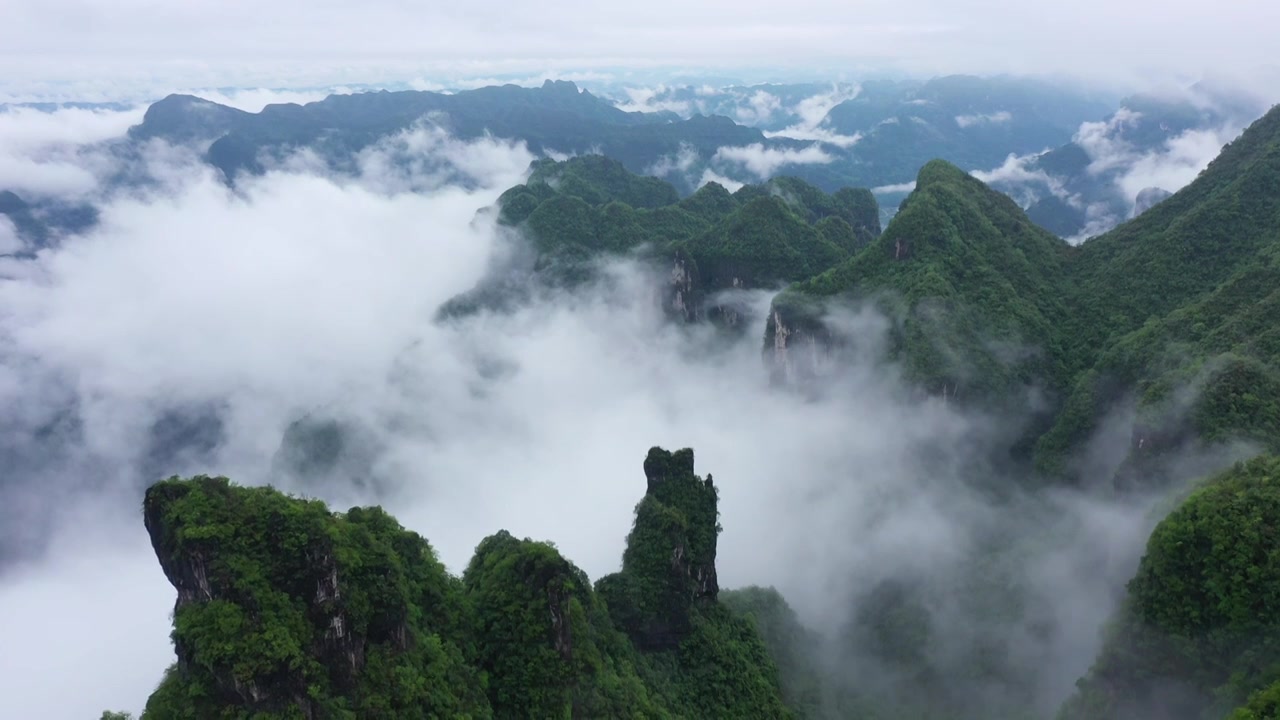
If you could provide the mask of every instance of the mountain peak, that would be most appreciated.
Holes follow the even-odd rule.
[[[129,135],[136,139],[160,137],[175,141],[184,141],[204,137],[216,137],[230,130],[238,123],[253,114],[191,95],[181,94],[172,94],[149,106],[141,124],[130,128]]]
[[[622,572],[601,579],[598,586],[618,624],[643,649],[674,649],[693,631],[692,616],[695,606],[716,600],[719,590],[715,565],[717,538],[720,528],[717,518],[718,493],[709,474],[705,480],[695,475],[691,448],[671,452],[655,446],[649,452],[643,465],[648,484],[646,495],[636,508],[635,525],[628,536]]]
[[[473,717],[787,717],[775,669],[754,626],[718,603],[714,561],[718,524],[714,486],[693,474],[693,451],[653,448],[644,463],[651,486],[639,506],[621,573],[602,580],[599,595],[584,573],[549,544],[498,532],[481,542],[461,578],[450,577],[427,541],[375,506],[333,513],[322,502],[288,496],[268,487],[240,487],[221,477],[171,478],[148,488],[143,504],[144,522],[163,571],[178,592],[172,637],[178,658],[146,705],[146,717]],[[733,663],[732,681],[711,687],[700,681],[703,672]],[[678,654],[650,659],[646,651],[674,649],[689,638]],[[617,630],[624,629],[638,642],[630,645]],[[698,713],[688,706],[696,693]]]
[[[576,95],[581,93],[574,81],[546,79],[541,87],[545,91],[554,92],[560,94],[569,94]]]
[[[920,170],[917,176],[916,188],[920,189],[934,184],[946,182],[963,182],[967,179],[972,179],[970,175],[955,165],[945,160],[939,159],[934,159],[925,164]]]
[[[25,211],[29,208],[28,204],[19,196],[11,191],[3,190],[0,193],[0,214],[14,213]]]

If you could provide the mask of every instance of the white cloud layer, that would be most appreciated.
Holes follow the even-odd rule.
[[[1133,160],[1117,182],[1118,187],[1131,203],[1142,189],[1157,187],[1174,193],[1194,180],[1222,150],[1224,145],[1240,135],[1241,128],[1220,127],[1200,130],[1189,130],[1168,140],[1157,150],[1142,155]]]
[[[65,108],[50,113],[19,106],[0,113],[0,190],[10,190],[20,194],[49,195],[83,195],[97,190],[101,176],[114,170],[116,161],[101,149],[92,147],[97,143],[122,136],[128,127],[141,121],[143,108],[124,111]]]
[[[783,130],[763,133],[768,137],[783,137],[804,140],[813,140],[846,149],[856,144],[862,137],[861,132],[850,135],[843,135],[830,128],[827,122],[827,116],[831,109],[842,102],[856,98],[860,91],[860,87],[856,86],[834,86],[830,92],[817,94],[801,100],[791,111],[801,120]]]
[[[873,193],[879,194],[902,193],[907,193],[915,190],[917,182],[913,180],[908,182],[879,186],[872,189]]]
[[[1010,122],[1013,118],[1012,114],[1007,111],[999,111],[994,113],[982,114],[959,115],[955,117],[955,122],[960,128],[965,129],[975,126],[982,125],[1002,124]]]
[[[693,146],[683,143],[677,153],[673,155],[666,155],[659,158],[653,165],[646,169],[646,174],[661,177],[674,176],[678,177],[687,175],[699,161],[699,154]]]
[[[665,85],[659,85],[655,87],[629,87],[623,88],[629,101],[617,104],[619,108],[627,112],[661,112],[665,111],[674,112],[685,117],[689,116],[691,111],[691,103],[685,100],[667,99],[658,99],[667,89]]]
[[[711,182],[714,182],[724,187],[731,192],[735,192],[743,187],[746,184],[720,174],[709,168],[704,171],[697,184],[699,188]]]
[[[736,107],[734,113],[736,121],[742,124],[754,126],[768,123],[775,113],[782,109],[782,102],[778,97],[764,90],[757,90],[747,97],[744,104]]]
[[[184,87],[216,87],[228,84],[278,87],[326,85],[424,77],[434,82],[445,77],[588,68],[713,66],[732,67],[829,68],[836,72],[877,68],[924,72],[1000,72],[1017,71],[1083,74],[1107,81],[1171,72],[1199,74],[1209,67],[1257,78],[1259,67],[1275,67],[1274,28],[1280,25],[1280,7],[1270,0],[1241,0],[1217,6],[1184,0],[1161,3],[1094,0],[1055,5],[1029,4],[1015,0],[919,1],[906,17],[892,0],[865,0],[854,6],[834,0],[800,0],[788,3],[710,1],[694,4],[664,0],[638,4],[570,3],[548,13],[545,7],[505,0],[470,7],[374,0],[354,11],[342,4],[313,5],[287,0],[266,5],[245,0],[192,0],[159,12],[146,0],[78,0],[71,10],[65,4],[19,0],[9,5],[0,32],[0,76],[15,84],[77,82],[91,92],[102,79],[134,83],[158,79]]]
[[[0,255],[15,253],[23,248],[23,243],[13,222],[6,215],[0,215]]]
[[[828,154],[817,144],[798,149],[786,148],[767,148],[758,142],[743,146],[727,146],[718,148],[712,160],[741,166],[762,181],[771,177],[780,169],[789,165],[827,164],[833,161],[834,157]]]

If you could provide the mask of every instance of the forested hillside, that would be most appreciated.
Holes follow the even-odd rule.
[[[499,200],[501,224],[522,231],[530,243],[532,257],[520,254],[510,267],[497,268],[480,287],[450,302],[443,311],[448,315],[507,305],[541,286],[571,285],[588,281],[601,258],[630,255],[653,263],[671,272],[666,295],[666,310],[687,322],[732,311],[718,306],[704,307],[704,299],[722,290],[771,288],[812,276],[852,256],[880,233],[878,206],[870,191],[845,188],[830,195],[797,178],[781,177],[760,185],[747,185],[732,193],[717,183],[708,183],[683,200],[671,185],[656,178],[632,174],[618,162],[603,156],[588,155],[561,162],[537,161],[527,183],[507,190]]]
[[[1280,588],[1280,555],[1277,551],[1277,528],[1280,524],[1280,462],[1272,455],[1238,465],[1204,483],[1155,529],[1119,615],[1107,629],[1107,642],[1099,658],[1060,713],[1059,720],[1146,720],[1150,718],[1276,718],[1276,684],[1280,679],[1280,647],[1276,647],[1280,622],[1275,601]]]
[[[169,479],[148,489],[144,504],[145,523],[162,568],[177,591],[173,636],[178,658],[148,702],[143,718],[384,718],[488,717],[791,718],[780,694],[778,672],[751,617],[720,602],[715,564],[718,523],[716,484],[694,474],[692,449],[670,452],[653,447],[643,464],[648,487],[637,509],[620,572],[592,582],[548,542],[518,539],[503,530],[483,540],[461,578],[446,573],[428,542],[377,507],[333,513],[321,502],[288,496],[270,488],[241,488],[222,478]]]
[[[824,298],[875,299],[898,321],[892,355],[928,391],[977,402],[1010,398],[1014,389],[1035,385],[1049,391],[1052,423],[1036,444],[1036,468],[1050,476],[1073,475],[1067,456],[1081,448],[1104,417],[1121,403],[1137,402],[1142,420],[1132,442],[1145,453],[1196,438],[1208,442],[1242,437],[1274,448],[1277,441],[1273,295],[1275,264],[1280,242],[1280,111],[1273,110],[1227,148],[1194,183],[1139,217],[1074,249],[1034,226],[1014,203],[945,163],[932,163],[920,171],[917,187],[876,244],[809,281],[792,286],[775,300],[764,343],[789,374],[812,359],[797,358],[794,349],[805,336],[821,336],[828,353],[840,343],[820,321]]]

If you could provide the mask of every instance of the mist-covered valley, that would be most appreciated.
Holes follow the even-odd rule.
[[[645,717],[778,717],[1225,717],[1203,699],[1215,693],[1240,703],[1272,681],[1264,647],[1228,691],[1232,652],[1209,670],[1162,660],[1181,703],[1157,703],[1123,683],[1154,672],[1112,647],[1153,529],[1208,477],[1276,447],[1273,294],[1277,117],[1257,95],[1223,101],[1196,87],[1160,104],[995,77],[890,83],[587,90],[557,82],[466,91],[282,96],[314,105],[268,104],[269,91],[242,92],[241,109],[179,94],[139,107],[8,105],[0,120],[0,232],[0,610],[6,638],[0,717],[84,717],[112,708],[159,718],[226,710],[323,717],[538,716],[615,716],[621,707]],[[296,672],[315,688],[324,672],[288,664],[257,674],[209,651],[175,622],[174,589],[201,533],[224,537],[210,517],[278,501],[201,487],[173,498],[143,493],[161,478],[209,474],[325,501],[332,511],[377,504],[426,541],[463,588],[435,605],[481,616],[510,588],[475,568],[494,532],[548,542],[591,581],[565,591],[585,609],[572,656],[551,636],[565,675],[534,680],[492,659],[531,648],[477,621],[402,620],[457,655],[456,704],[352,705],[376,696],[356,673],[298,701]],[[635,618],[657,611],[600,578],[649,587],[640,553],[652,504],[679,508],[682,584],[710,566],[720,597],[700,579],[682,645]],[[678,457],[664,474],[651,470],[652,448],[690,449],[715,498],[710,550],[685,496],[667,497],[655,478],[693,476]],[[385,660],[369,629],[367,657],[422,669],[424,640],[391,645]],[[1098,668],[1123,668],[1100,681],[1111,706],[1082,710]],[[236,597],[238,564],[202,592]],[[235,552],[264,563],[264,550],[233,529]],[[1051,197],[1071,210],[1071,223],[1032,211]],[[1140,213],[1133,203],[1151,186],[1172,195]],[[407,618],[437,612],[408,590]],[[338,537],[357,512],[308,537]],[[1248,629],[1265,634],[1269,613],[1262,602]],[[1053,156],[1083,152],[1081,164],[1052,164]],[[1032,116],[1055,93],[1071,102]]]

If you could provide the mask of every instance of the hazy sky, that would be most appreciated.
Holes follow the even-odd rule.
[[[288,84],[376,81],[413,75],[442,77],[491,73],[650,66],[787,69],[858,72],[871,68],[922,72],[1062,72],[1116,80],[1170,71],[1196,75],[1209,71],[1257,76],[1259,66],[1276,65],[1273,40],[1280,21],[1280,4],[1270,0],[1231,0],[1214,4],[1196,0],[1081,0],[1049,3],[1018,0],[918,0],[907,5],[895,0],[800,0],[786,3],[728,0],[603,3],[583,1],[454,3],[372,0],[368,2],[211,0],[163,3],[152,0],[5,0],[0,36],[0,85],[95,78],[160,78],[192,84]]]

